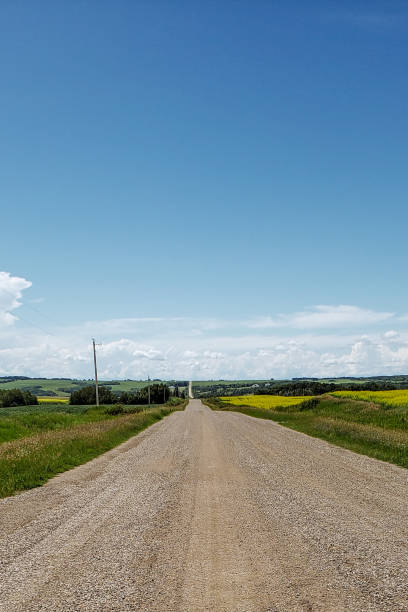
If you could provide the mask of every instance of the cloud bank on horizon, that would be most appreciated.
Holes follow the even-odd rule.
[[[34,327],[27,326],[15,312],[22,304],[23,292],[31,286],[31,281],[0,271],[0,375],[13,375],[92,378],[92,367],[90,337],[95,335],[102,343],[98,350],[100,374],[102,378],[144,378],[148,377],[206,379],[229,378],[290,378],[296,376],[323,376],[395,374],[408,370],[408,343],[407,316],[389,312],[381,312],[350,305],[318,305],[298,312],[238,321],[209,318],[173,317],[123,318],[101,321],[89,321],[77,326],[52,327],[52,335]]]

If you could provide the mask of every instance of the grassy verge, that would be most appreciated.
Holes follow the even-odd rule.
[[[294,406],[281,406],[271,410],[242,405],[230,405],[217,398],[210,398],[202,401],[212,409],[234,411],[254,417],[273,420],[285,426],[312,436],[321,438],[329,442],[372,457],[408,468],[408,413],[406,409],[397,408],[391,409],[378,404],[348,399],[337,398],[330,396],[322,396]]]
[[[106,413],[104,408],[76,407],[75,413],[64,413],[46,412],[42,414],[37,410],[20,415],[16,414],[11,417],[0,417],[0,431],[2,426],[3,440],[8,430],[8,440],[0,444],[0,497],[5,497],[21,491],[41,485],[55,475],[86,462],[113,448],[174,411],[184,409],[186,402],[147,409],[141,407],[126,407],[129,412],[113,416]],[[26,428],[24,438],[22,434],[22,427]]]

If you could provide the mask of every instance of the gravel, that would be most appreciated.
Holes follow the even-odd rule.
[[[0,501],[0,611],[62,610],[67,611],[119,610],[248,612],[319,611],[408,611],[407,526],[408,470],[362,456],[266,421],[231,412],[212,412],[198,400],[192,400],[185,411],[173,414],[103,456],[55,478],[42,487]]]

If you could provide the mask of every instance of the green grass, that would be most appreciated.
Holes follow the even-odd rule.
[[[59,379],[29,379],[27,380],[23,379],[4,383],[0,381],[0,389],[4,390],[9,389],[15,389],[17,388],[23,390],[29,389],[33,387],[39,387],[45,391],[52,391],[61,397],[69,396],[69,394],[58,390],[61,387],[66,387],[73,386],[76,381],[70,381]],[[88,384],[92,384],[91,380]],[[41,396],[41,393],[37,394]]]
[[[82,405],[72,405],[65,403],[57,403],[48,403],[32,406],[0,407],[0,420],[4,417],[14,417],[18,418],[24,414],[40,414],[53,413],[78,414],[85,414],[83,413],[102,415],[104,414],[105,406],[100,406],[98,409],[96,406]],[[137,410],[144,410],[148,408],[148,404],[144,405],[123,405],[125,412],[133,412]],[[171,397],[167,404],[171,404],[174,402],[179,403],[183,400]],[[161,404],[151,404],[151,407],[161,406]]]
[[[85,423],[90,423],[98,421],[107,420],[111,417],[105,413],[105,406],[100,406],[99,408],[87,406],[69,406],[61,404],[47,404],[45,405],[16,407],[0,409],[0,443],[30,436],[46,431],[64,429]]]
[[[0,484],[0,497],[4,497],[42,484],[55,475],[85,462],[118,445],[175,410],[184,409],[186,402],[182,402],[178,405],[154,406],[150,408],[139,406],[126,406],[126,414],[111,416],[105,413],[105,407],[72,406],[76,411],[69,412],[44,410],[44,406],[26,407],[24,411],[20,409],[7,409],[9,414],[0,416]]]
[[[321,438],[329,442],[369,456],[396,464],[403,467],[408,468],[408,410],[404,408],[386,408],[382,405],[349,399],[338,398],[326,395],[307,401],[303,404],[267,410],[248,406],[233,406],[222,401],[218,398],[210,398],[204,401],[211,409],[237,411],[254,417],[273,420],[285,426],[312,436]]]

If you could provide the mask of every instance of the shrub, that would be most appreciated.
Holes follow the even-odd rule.
[[[177,406],[183,403],[183,398],[179,397],[170,397],[166,403],[169,406]]]
[[[115,415],[124,414],[125,410],[121,404],[112,404],[114,405],[107,406],[105,409],[105,414],[111,415]]]
[[[140,405],[127,406],[125,412],[128,414],[136,414],[142,412],[143,412],[144,408]]]
[[[317,407],[319,403],[319,399],[317,398],[312,398],[307,400],[296,406],[297,411],[312,410]]]

